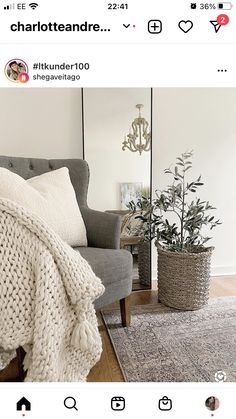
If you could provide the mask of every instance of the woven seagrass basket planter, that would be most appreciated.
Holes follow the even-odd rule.
[[[139,279],[141,284],[145,286],[151,287],[151,246],[150,242],[144,241],[139,243],[138,258],[138,265]]]
[[[160,302],[170,307],[182,310],[197,310],[207,305],[209,297],[211,257],[213,248],[207,248],[204,252],[196,253],[172,252],[158,247],[158,298]]]

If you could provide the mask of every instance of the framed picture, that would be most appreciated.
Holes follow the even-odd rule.
[[[127,210],[127,206],[130,201],[134,201],[136,203],[138,199],[142,196],[142,186],[143,186],[142,182],[137,182],[139,183],[121,183],[120,185],[121,205],[121,209],[123,210]]]

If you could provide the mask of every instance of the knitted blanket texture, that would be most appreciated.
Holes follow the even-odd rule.
[[[21,345],[26,351],[25,366],[27,373],[25,381],[44,381],[48,382],[67,381],[84,381],[90,370],[100,358],[102,347],[93,302],[104,292],[104,288],[99,278],[96,277],[88,263],[82,258],[80,254],[60,239],[43,221],[13,202],[5,199],[0,199],[0,369],[4,368],[13,357],[17,348]]]

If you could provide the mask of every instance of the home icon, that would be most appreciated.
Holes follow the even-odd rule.
[[[17,403],[16,405],[17,411],[23,411],[21,410],[30,411],[31,409],[31,403],[24,397],[22,397]]]

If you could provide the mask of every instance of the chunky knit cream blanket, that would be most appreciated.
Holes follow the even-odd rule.
[[[15,350],[20,346],[24,347],[27,353],[25,361],[27,372],[26,381],[84,381],[93,365],[99,360],[102,348],[93,302],[97,298],[103,293],[104,287],[82,256],[65,243],[41,220],[13,202],[5,199],[0,199],[0,352],[0,370],[11,359]]]

